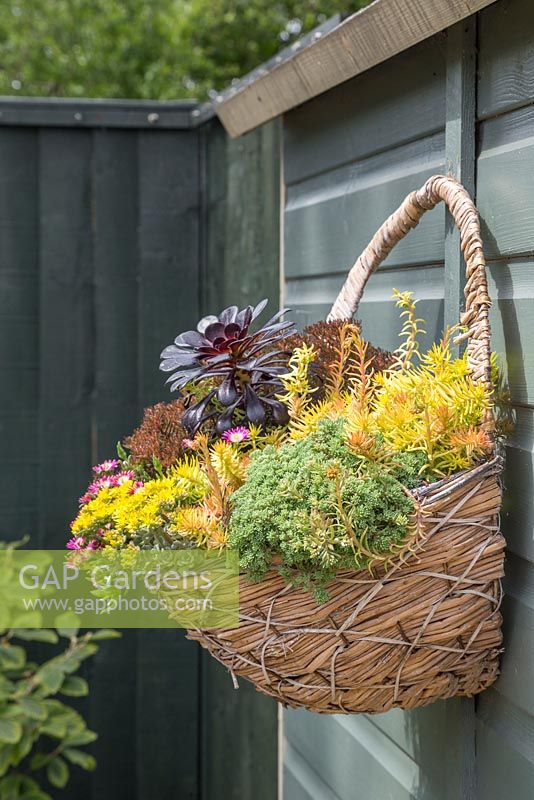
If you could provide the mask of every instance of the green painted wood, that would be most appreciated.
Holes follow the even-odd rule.
[[[362,715],[347,716],[313,715],[305,711],[287,711],[284,715],[284,729],[291,744],[340,800],[361,800],[378,797],[396,800],[412,800],[421,784],[422,777],[416,762],[400,749],[395,747],[389,738]]]
[[[284,743],[284,761],[283,774],[284,796],[290,800],[314,800],[319,797],[323,800],[340,800],[339,795],[335,794],[323,781],[317,773],[311,769],[308,763],[286,739]]]
[[[202,307],[204,313],[215,313],[227,305],[235,303],[248,304],[267,296],[273,309],[279,305],[280,168],[279,151],[279,122],[273,122],[238,140],[229,140],[218,122],[213,120],[203,132],[204,204],[203,223],[203,268]]]
[[[137,258],[138,190],[137,136],[135,132],[100,130],[93,133],[92,191],[94,258],[94,311],[95,359],[94,422],[92,432],[93,462],[99,462],[114,455],[116,444],[138,424],[138,336],[137,301],[138,269]],[[89,678],[93,691],[88,705],[90,725],[100,734],[93,748],[99,767],[91,776],[93,797],[104,800],[136,795],[136,773],[131,766],[131,756],[135,741],[137,675],[135,670],[137,651],[137,631],[124,630],[121,640],[101,649],[89,668]],[[117,680],[117,675],[130,675],[130,680]]]
[[[371,341],[385,349],[394,350],[400,343],[399,334],[402,327],[400,317],[392,296],[393,287],[403,291],[413,291],[419,302],[418,307],[420,314],[426,321],[426,334],[421,336],[421,347],[427,347],[441,335],[443,328],[443,267],[438,266],[429,268],[380,270],[369,279],[356,316],[362,323],[364,335]],[[305,279],[289,280],[286,284],[285,302],[292,310],[291,315],[300,327],[325,318],[346,276],[340,275]]]
[[[534,234],[531,223],[534,212],[534,198],[530,177],[534,168],[534,107],[531,106],[481,123],[479,135],[479,155],[477,169],[477,199],[482,221],[482,230],[488,258],[534,253]]]
[[[386,63],[347,82],[294,110],[286,116],[284,142],[285,156],[284,165],[285,181],[288,186],[315,175],[395,147],[412,140],[421,138],[444,128],[446,39],[442,33],[397,56]]]
[[[534,781],[534,765],[532,759],[519,750],[510,739],[510,734],[508,729],[501,736],[480,721],[477,726],[477,754],[478,796],[484,800],[501,800],[506,797],[513,796],[514,800],[531,800]],[[527,729],[532,731],[533,721],[531,717]]]
[[[446,103],[445,107],[446,119],[446,172],[457,178],[474,197],[475,187],[475,163],[476,69],[476,18],[469,18],[447,30]],[[454,325],[458,323],[459,309],[464,309],[465,262],[461,251],[459,231],[451,215],[447,212],[446,217],[445,246],[444,298],[444,317],[445,325]]]
[[[138,215],[138,174],[137,135],[130,132],[102,130],[94,132],[93,181],[93,220],[95,279],[95,367],[96,377],[95,396],[96,436],[92,438],[98,461],[109,457],[115,450],[115,445],[139,423],[137,319],[132,312],[138,306],[138,258],[137,237]]]
[[[91,218],[91,175],[92,141],[90,132],[82,131],[74,138],[68,131],[49,129],[39,132],[39,185],[40,303],[39,326],[40,375],[39,385],[40,433],[39,441],[40,463],[40,547],[62,549],[69,523],[76,513],[77,499],[87,483],[92,458],[91,443],[94,339],[92,297],[93,265]]]
[[[93,249],[91,207],[91,165],[93,146],[91,133],[86,131],[73,138],[69,131],[49,129],[39,132],[39,377],[39,547],[47,549],[64,549],[70,522],[75,516],[78,508],[77,499],[87,484],[92,459],[91,432],[93,422],[94,354],[93,277]],[[77,770],[72,776],[68,791],[81,800],[91,800],[91,783]],[[85,715],[88,710],[88,699],[84,698],[79,706]]]
[[[285,270],[287,277],[303,276],[348,270],[372,237],[381,223],[390,215],[412,189],[421,185],[431,175],[444,170],[444,139],[442,133],[432,136],[316,177],[288,188],[285,221]],[[444,209],[439,205],[434,212],[425,216],[419,226],[395,248],[384,264],[388,266],[426,264],[438,261],[443,257]]]
[[[510,702],[493,688],[478,697],[477,710],[477,715],[480,723],[487,729],[493,731],[495,735],[503,739],[508,739],[510,745],[530,762],[534,762],[534,738],[533,717]],[[482,761],[484,767],[489,766]]]
[[[198,141],[195,133],[163,132],[138,133],[138,232],[139,296],[137,329],[139,410],[153,403],[170,398],[159,368],[159,352],[180,332],[195,324],[199,316],[198,245],[199,200]],[[185,800],[196,800],[199,792],[199,648],[185,640],[184,632],[143,630],[138,633],[136,710],[135,747],[137,755],[135,766],[138,797],[142,800],[155,797],[179,797]]]
[[[198,107],[197,101],[161,102],[146,100],[94,100],[63,98],[32,98],[2,97],[0,101],[0,126],[60,127],[65,128],[128,128],[137,130],[145,128],[150,129],[189,129],[196,126]]]
[[[37,523],[38,491],[38,456],[34,447],[38,437],[37,421],[38,401],[38,286],[37,282],[38,248],[38,143],[35,131],[0,131],[0,384],[0,438],[4,463],[9,464],[0,486],[0,539],[14,539],[34,533]]]
[[[476,72],[477,66],[476,51],[477,22],[475,17],[471,17],[447,30],[446,111],[445,144],[447,173],[457,178],[475,198],[475,164]],[[446,710],[455,713],[454,721],[446,727],[447,739],[454,743],[449,764],[451,779],[445,783],[444,796],[450,800],[472,800],[476,790],[476,776],[475,767],[476,751],[475,702],[469,698],[456,699]],[[446,210],[445,220],[444,309],[444,327],[458,324],[460,312],[464,308],[465,262],[461,247],[459,231],[451,214]],[[419,763],[426,765],[429,758],[422,758]]]
[[[195,325],[197,321],[200,291],[198,273],[199,160],[198,141],[195,133],[162,131],[158,132],[140,132],[138,136],[139,181],[139,313],[142,319],[142,327],[139,331],[139,381],[140,403],[143,407],[171,397],[159,370],[159,357],[162,350],[181,331]]]
[[[532,46],[532,32],[534,25],[534,6],[527,0],[501,0],[479,14],[479,69],[478,92],[478,114],[480,118],[490,117],[532,102],[534,78],[534,50]]]
[[[229,304],[247,305],[267,297],[273,310],[279,306],[280,283],[279,278],[280,175],[278,122],[271,123],[237,141],[229,141],[218,121],[211,121],[202,133],[203,204],[202,225],[202,313],[216,313]],[[202,800],[240,800],[246,797],[270,800],[277,795],[277,703],[258,693],[251,684],[241,680],[239,690],[235,690],[227,670],[203,651],[201,673],[202,686],[201,695],[201,784]]]
[[[519,407],[514,410],[514,430],[507,442],[504,482],[505,490],[503,502],[502,524],[509,551],[534,564],[534,506],[532,502],[532,486],[534,482],[534,410],[527,408]]]

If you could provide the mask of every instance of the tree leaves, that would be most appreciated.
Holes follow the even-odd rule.
[[[16,744],[21,738],[23,731],[22,725],[17,721],[0,717],[0,744]]]
[[[94,641],[119,637],[119,632],[103,629],[94,634],[90,632],[78,636],[76,631],[57,631],[67,638],[65,649],[43,663],[37,664],[27,661],[24,647],[10,643],[14,636],[24,641],[35,641],[47,644],[58,644],[57,632],[45,629],[14,629],[3,631],[0,646],[0,800],[51,800],[50,796],[28,772],[36,775],[58,789],[63,788],[69,780],[69,764],[90,771],[97,765],[94,757],[78,748],[93,742],[98,736],[88,729],[81,715],[56,697],[58,693],[70,697],[81,697],[89,692],[87,681],[75,674],[84,660],[92,656],[99,649]]]
[[[324,0],[319,4],[303,0],[283,0],[274,4],[268,0],[180,0],[159,0],[156,4],[142,0],[74,0],[52,3],[47,0],[16,0],[17,14],[13,13],[11,3],[0,3],[0,40],[2,44],[2,71],[0,75],[1,94],[168,99],[179,97],[207,98],[210,90],[220,89],[270,58],[279,50],[335,13],[358,9],[368,0]]]
[[[46,771],[47,777],[50,783],[57,788],[64,788],[68,782],[69,776],[69,769],[67,764],[61,757],[57,756],[48,763]]]

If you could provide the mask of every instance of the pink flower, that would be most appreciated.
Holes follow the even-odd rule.
[[[144,487],[144,483],[140,481],[136,481],[133,485],[131,491],[132,494],[135,494],[141,491]]]
[[[102,544],[95,540],[91,540],[87,545],[85,549],[88,550],[96,550],[100,548]]]
[[[72,550],[80,550],[85,549],[85,539],[81,536],[76,537],[72,537],[66,544],[66,548]]]
[[[242,442],[249,438],[250,433],[248,428],[241,426],[237,426],[239,427],[232,428],[222,434],[222,439],[228,442],[237,444]]]
[[[101,547],[101,543],[95,540],[90,540],[88,543],[82,535],[77,537],[73,537],[66,543],[66,549],[79,551],[96,550]]]
[[[86,493],[79,498],[79,503],[80,505],[84,505],[91,501],[93,498],[95,496],[88,491]]]
[[[195,447],[195,441],[192,439],[188,438],[184,438],[182,441],[182,448],[187,449],[191,449]]]
[[[122,485],[127,482],[135,480],[135,473],[131,470],[130,470],[119,473],[117,476],[113,476],[116,481],[116,485]]]
[[[120,463],[118,459],[110,459],[106,460],[100,464],[93,467],[93,472],[98,475],[104,473],[112,472],[118,468]]]

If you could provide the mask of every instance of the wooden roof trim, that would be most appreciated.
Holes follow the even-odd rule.
[[[270,62],[266,69],[257,70],[238,84],[225,91],[215,102],[215,110],[230,136],[237,137],[386,60],[491,4],[496,0],[376,0],[371,5],[348,17],[334,28],[302,48],[296,46],[291,57],[276,63]]]

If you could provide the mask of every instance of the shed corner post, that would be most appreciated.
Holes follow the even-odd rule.
[[[446,87],[445,110],[446,114],[445,141],[446,171],[464,185],[473,198],[475,198],[476,180],[476,91],[477,69],[477,16],[476,14],[447,29],[446,62]],[[446,794],[447,800],[475,800],[477,795],[475,762],[476,750],[476,732],[475,701],[471,698],[458,698],[448,703],[449,736],[455,747],[454,756],[458,763],[457,782],[452,780],[447,784]],[[444,327],[458,323],[460,313],[464,305],[465,265],[461,249],[460,236],[451,214],[447,211],[445,225],[444,305]]]

